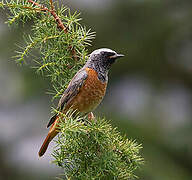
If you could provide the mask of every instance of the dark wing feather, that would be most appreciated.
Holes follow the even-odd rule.
[[[55,116],[52,116],[47,126],[48,129],[55,121],[57,117],[57,114],[53,115]]]
[[[84,68],[79,71],[78,71],[69,84],[67,88],[64,92],[58,104],[58,110],[61,111],[63,110],[66,104],[67,103],[71,100],[78,94],[79,90],[82,86],[85,80],[87,79],[88,75],[85,69]],[[47,126],[47,128],[52,124],[53,124],[57,117],[57,114],[55,114],[50,120]]]

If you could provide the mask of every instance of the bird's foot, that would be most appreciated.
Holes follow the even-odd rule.
[[[93,113],[91,111],[88,115],[88,118],[90,121],[95,120],[95,117]]]

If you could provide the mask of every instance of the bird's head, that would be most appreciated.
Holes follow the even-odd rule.
[[[124,56],[124,55],[116,53],[116,52],[110,49],[106,48],[101,48],[96,50],[91,53],[88,62],[89,60],[89,63],[93,64],[96,69],[99,69],[97,68],[108,70],[111,66],[116,60],[117,59]]]

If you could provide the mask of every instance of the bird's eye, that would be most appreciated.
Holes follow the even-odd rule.
[[[111,52],[102,52],[102,55],[106,57],[109,57],[115,55],[115,53]]]

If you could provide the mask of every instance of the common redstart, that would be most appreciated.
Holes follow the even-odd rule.
[[[80,69],[72,79],[67,88],[64,92],[58,104],[58,108],[62,113],[66,113],[70,109],[75,110],[79,112],[83,115],[86,115],[92,112],[101,102],[105,94],[108,80],[108,72],[112,64],[119,58],[125,56],[121,54],[118,54],[114,51],[110,49],[106,48],[102,48],[97,50],[96,50],[91,53],[88,60],[84,66]],[[40,149],[39,154],[40,157],[43,156],[46,151],[48,146],[51,141],[59,132],[58,128],[59,120],[59,114],[55,114],[50,120],[47,126],[48,129],[50,127],[48,134],[43,143]]]

